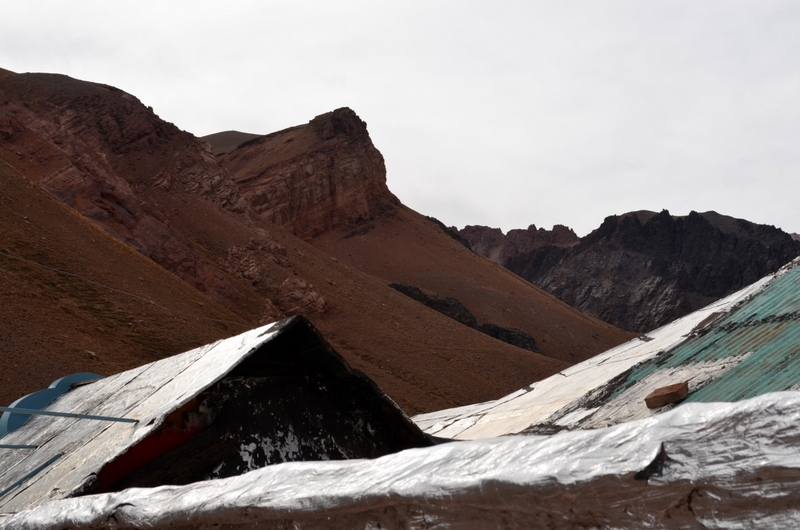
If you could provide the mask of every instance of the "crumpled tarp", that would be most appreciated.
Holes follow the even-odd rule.
[[[31,510],[0,518],[0,529],[15,530],[79,528],[212,528],[216,524],[237,528],[455,528],[558,527],[665,528],[687,527],[726,528],[799,527],[800,523],[800,392],[780,392],[735,403],[691,403],[655,417],[597,430],[565,432],[550,436],[515,436],[446,444],[422,449],[413,449],[372,460],[287,463],[271,466],[236,477],[181,486],[138,489],[50,502]]]

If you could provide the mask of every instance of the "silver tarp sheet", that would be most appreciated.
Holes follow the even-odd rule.
[[[141,489],[55,501],[0,519],[0,530],[86,528],[284,528],[307,529],[346,528],[561,528],[584,527],[621,528],[797,528],[800,522],[800,392],[780,392],[735,403],[691,403],[651,418],[602,429],[564,432],[550,436],[515,436],[451,443],[423,449],[413,449],[373,460],[289,463],[276,465],[231,478],[175,487]]]

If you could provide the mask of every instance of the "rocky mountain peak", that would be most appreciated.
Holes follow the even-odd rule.
[[[580,240],[566,228],[555,229],[547,235],[553,243],[531,245],[533,229],[512,231],[486,253],[487,246],[476,245],[475,238],[481,232],[473,226],[461,232],[476,251],[481,253],[582,311],[625,329],[645,332],[702,307],[767,275],[800,254],[800,242],[773,226],[761,225],[712,212],[691,212],[685,216],[673,216],[666,209],[660,212],[640,211],[607,217],[597,229]],[[483,241],[498,235],[494,230],[485,228]],[[528,246],[513,240],[512,232]]]
[[[367,135],[367,125],[352,109],[344,107],[318,116],[311,120],[310,124],[319,138],[325,140],[332,139],[338,135],[342,135],[350,137]]]
[[[393,211],[400,203],[386,185],[386,170],[383,158],[370,139],[365,122],[350,108],[342,108],[315,117],[307,124],[290,128],[245,142],[232,151],[217,158],[219,162],[234,176],[240,192],[252,210],[266,220],[284,227],[303,238],[310,238],[333,228],[363,223]]]

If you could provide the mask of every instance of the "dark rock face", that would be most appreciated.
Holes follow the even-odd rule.
[[[456,226],[447,227],[446,225],[436,218],[431,216],[426,216],[427,219],[432,222],[436,225],[447,235],[470,250],[472,250],[469,242],[465,238],[460,235],[459,231]]]
[[[458,232],[468,243],[471,249],[501,265],[522,253],[526,253],[540,248],[552,246],[562,248],[567,248],[578,244],[580,240],[573,230],[563,225],[555,225],[551,231],[531,225],[526,229],[510,230],[507,235],[497,228],[470,225]]]
[[[506,328],[487,323],[479,326],[475,329],[485,334],[503,342],[534,352],[538,352],[534,338],[530,335],[516,328]]]
[[[490,323],[478,324],[477,319],[458,299],[434,293],[427,293],[418,287],[399,283],[390,283],[390,287],[415,300],[467,326],[496,339],[511,345],[534,352],[539,353],[534,338],[527,333],[515,328],[505,328]]]
[[[773,272],[800,254],[800,242],[775,227],[756,224],[710,212],[700,214],[695,211],[684,217],[673,217],[666,210],[660,213],[640,212],[608,217],[599,228],[572,246],[550,244],[524,251],[494,247],[489,257],[499,257],[503,266],[583,311],[627,330],[646,332],[700,308]],[[461,232],[477,251],[475,226]]]
[[[434,293],[427,294],[418,287],[394,282],[388,286],[411,298],[469,327],[477,329],[477,320],[467,307],[462,304],[458,299]]]

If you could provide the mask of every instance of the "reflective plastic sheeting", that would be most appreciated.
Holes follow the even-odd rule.
[[[519,527],[704,528],[797,527],[800,521],[796,500],[800,489],[800,393],[783,391],[735,403],[692,403],[651,418],[602,429],[564,432],[553,436],[515,436],[445,444],[429,448],[408,450],[373,460],[279,464],[228,479],[207,481],[184,486],[126,490],[121,492],[54,501],[31,510],[0,519],[0,530],[54,530],[64,528],[174,528],[197,529],[226,524],[231,528],[294,528],[298,529],[369,528],[470,528]]]

